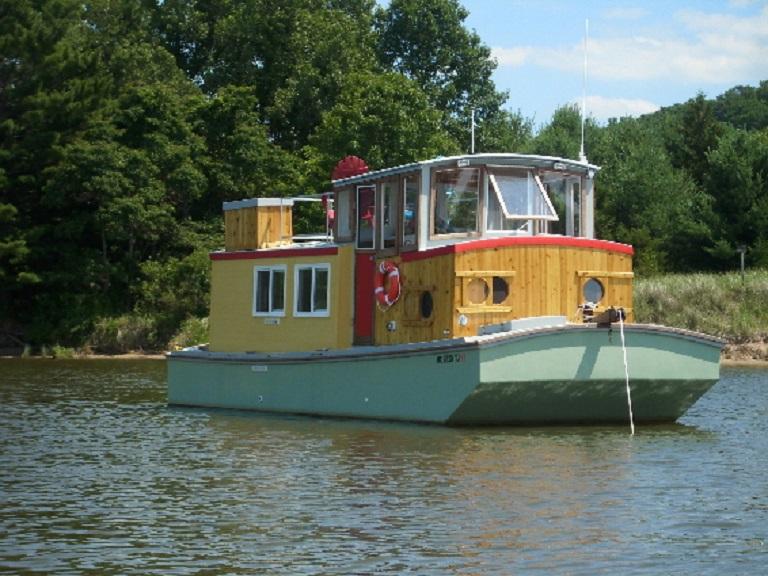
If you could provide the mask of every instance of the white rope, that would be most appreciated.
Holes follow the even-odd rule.
[[[629,379],[627,356],[624,333],[623,322],[623,310],[619,310],[618,315],[620,327],[621,340],[623,353],[623,359],[625,374],[626,387],[631,434],[634,435],[635,431],[632,406],[631,393]]]

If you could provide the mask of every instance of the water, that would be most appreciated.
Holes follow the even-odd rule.
[[[248,413],[166,408],[163,361],[30,361],[0,360],[0,572],[31,574],[407,574],[432,575],[543,574],[765,574],[768,556],[768,370],[723,369],[723,379],[676,426],[639,426],[635,437],[622,427],[531,429],[453,429],[428,426],[261,416]]]

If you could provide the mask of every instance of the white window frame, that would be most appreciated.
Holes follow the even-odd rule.
[[[521,214],[515,214],[510,212],[496,180],[496,176],[491,168],[489,172],[490,187],[495,194],[498,201],[502,209],[502,213],[507,220],[537,220],[558,221],[559,219],[552,203],[543,185],[539,175],[533,173],[529,170],[525,170],[528,178],[533,178],[537,190],[544,200],[549,212],[549,215]]]
[[[298,264],[294,266],[294,284],[293,313],[295,317],[329,317],[331,312],[331,267],[330,263],[321,263],[317,264]],[[308,269],[312,270],[312,274],[311,297],[310,301],[313,309],[309,312],[299,311],[298,308],[300,289],[299,283],[300,271]],[[327,272],[326,309],[315,310],[314,306],[316,287],[316,278],[318,269]]]
[[[287,267],[284,265],[273,265],[269,266],[254,266],[253,273],[252,308],[252,315],[255,317],[285,317],[286,313],[285,309],[286,301]],[[266,272],[270,272],[269,279],[269,311],[257,311],[258,293],[258,278],[259,272]],[[274,293],[273,295],[274,273],[280,271],[283,275],[283,308],[276,311],[273,307]]]

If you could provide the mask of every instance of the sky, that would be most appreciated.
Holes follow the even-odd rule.
[[[464,25],[475,30],[499,64],[493,78],[498,89],[510,92],[507,108],[533,120],[536,127],[548,123],[557,107],[570,103],[581,105],[584,85],[584,40],[587,36],[586,113],[602,123],[612,117],[637,116],[693,98],[701,91],[710,99],[737,85],[757,86],[761,80],[768,80],[768,0],[583,0],[459,0],[470,13]]]

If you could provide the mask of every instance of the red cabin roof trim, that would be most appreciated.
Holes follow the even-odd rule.
[[[635,249],[630,245],[610,241],[571,237],[539,236],[529,236],[527,237],[511,237],[476,240],[438,247],[419,252],[408,252],[402,254],[402,261],[411,262],[443,255],[513,246],[557,246],[603,250],[603,251],[633,255]]]

